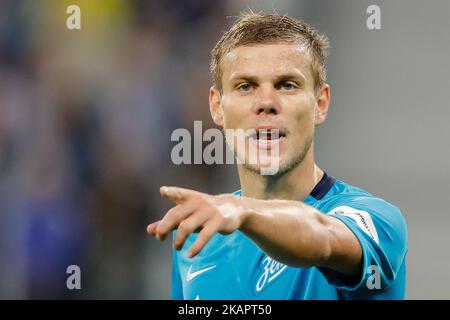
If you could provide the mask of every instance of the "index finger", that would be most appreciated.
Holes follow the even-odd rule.
[[[196,191],[188,189],[176,187],[163,186],[160,188],[160,192],[163,197],[178,204],[184,201],[191,196],[197,193]]]

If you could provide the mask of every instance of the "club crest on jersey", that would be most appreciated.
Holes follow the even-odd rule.
[[[266,257],[266,258],[262,260],[262,264],[263,268],[262,274],[260,275],[256,284],[256,291],[259,292],[269,283],[275,279],[277,277],[285,270],[287,266],[283,264],[278,262],[267,256]]]

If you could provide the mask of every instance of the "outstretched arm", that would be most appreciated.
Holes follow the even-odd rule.
[[[187,189],[172,187],[161,187],[161,195],[174,202],[176,206],[169,210],[162,219],[149,225],[146,231],[163,241],[172,230],[177,229],[174,245],[176,249],[180,250],[191,233],[199,231],[199,236],[188,251],[188,256],[192,257],[199,253],[215,233],[228,234],[239,230],[254,241],[261,249],[274,259],[285,264],[296,267],[323,266],[349,276],[356,276],[360,274],[362,259],[362,251],[359,243],[352,231],[339,220],[321,213],[316,209],[298,201],[276,200],[261,200],[227,194],[214,196]]]

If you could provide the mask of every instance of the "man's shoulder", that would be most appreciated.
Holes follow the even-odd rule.
[[[384,199],[369,192],[359,187],[354,186],[345,182],[336,179],[336,180],[330,193],[326,199],[324,199],[327,205],[327,207],[339,205],[355,206],[355,209],[364,209],[371,208],[376,209],[391,210],[400,212],[401,211],[398,207]]]
[[[400,208],[380,197],[374,195],[361,188],[353,186],[337,179],[332,190],[321,206],[321,211],[327,214],[347,217],[361,221],[372,222],[376,225],[380,224],[385,225],[387,224],[397,229],[402,231],[401,233],[406,235],[406,222]]]

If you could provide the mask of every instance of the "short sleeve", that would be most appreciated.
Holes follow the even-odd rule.
[[[343,222],[354,234],[360,243],[362,251],[362,269],[360,275],[356,281],[332,270],[322,267],[318,268],[327,279],[329,283],[334,284],[342,293],[353,291],[372,293],[374,289],[386,290],[392,286],[396,280],[405,278],[402,273],[407,251],[407,230],[405,221],[399,209],[383,200],[373,197],[360,196],[344,202],[334,204],[327,214]]]

